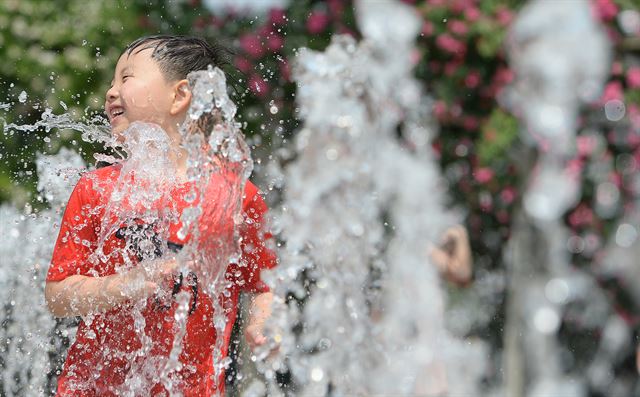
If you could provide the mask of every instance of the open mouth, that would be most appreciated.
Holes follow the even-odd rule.
[[[111,122],[113,122],[117,117],[122,115],[123,113],[124,115],[124,109],[119,107],[114,107],[116,108],[111,109],[110,114]]]

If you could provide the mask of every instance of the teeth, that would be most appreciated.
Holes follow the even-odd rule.
[[[115,117],[120,115],[124,113],[125,112],[121,109],[114,109],[116,110],[112,110],[111,113],[112,117]]]

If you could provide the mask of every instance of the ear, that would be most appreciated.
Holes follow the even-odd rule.
[[[170,111],[170,115],[174,116],[186,111],[191,103],[192,94],[189,88],[188,82],[185,78],[175,83],[173,87],[173,102]]]

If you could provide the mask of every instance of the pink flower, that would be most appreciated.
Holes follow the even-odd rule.
[[[410,54],[410,61],[411,65],[415,65],[414,66],[419,63],[422,58],[423,55],[421,51],[416,48],[412,50]]]
[[[575,228],[581,226],[591,224],[593,220],[593,212],[588,206],[584,204],[580,204],[568,217],[568,221],[571,226]]]
[[[629,103],[627,108],[627,112],[629,120],[631,124],[631,129],[636,131],[640,131],[640,107],[634,104]],[[640,139],[640,134],[636,133],[635,135]]]
[[[490,193],[486,192],[481,192],[479,196],[479,200],[480,208],[483,211],[491,211],[493,207],[493,199]]]
[[[611,68],[611,74],[616,76],[622,74],[622,70],[623,70],[621,62],[617,61],[616,61],[612,63]]]
[[[465,9],[464,13],[465,17],[466,20],[470,22],[474,22],[478,20],[481,16],[481,12],[480,11],[477,7],[473,6],[470,7]]]
[[[455,39],[450,34],[445,33],[438,36],[436,40],[436,45],[443,50],[448,52],[452,54],[457,54],[464,53],[466,49],[465,44],[459,40]]]
[[[508,26],[511,22],[513,20],[514,16],[513,12],[509,9],[505,7],[501,7],[497,10],[496,14],[496,18],[499,23],[503,26]]]
[[[618,12],[618,8],[616,4],[615,4],[613,0],[597,0],[592,4],[592,9],[594,12],[596,17],[604,21],[608,21],[613,20],[617,16]]]
[[[634,89],[640,88],[640,67],[634,66],[635,67],[631,67],[627,70],[626,77],[626,82],[629,88]]]
[[[426,36],[430,36],[432,35],[434,31],[434,27],[433,23],[427,20],[426,19],[423,23],[422,28],[422,32],[421,30],[422,35]]]
[[[510,69],[506,67],[501,67],[496,70],[494,77],[494,82],[499,85],[503,85],[508,84],[512,82],[515,76],[514,72]]]
[[[253,74],[250,78],[248,84],[250,89],[253,94],[259,97],[264,97],[267,95],[268,87],[265,81],[257,74]]]
[[[496,217],[498,221],[502,224],[508,224],[510,217],[508,211],[501,209],[496,213]]]
[[[501,199],[504,204],[507,205],[511,204],[515,199],[517,195],[517,194],[516,190],[512,187],[506,187],[501,191],[500,196]]]
[[[279,63],[280,73],[283,78],[287,81],[291,81],[291,72],[289,64],[287,60],[286,59]]]
[[[490,181],[493,178],[494,174],[493,170],[487,167],[481,167],[477,169],[476,169],[474,173],[473,174],[474,177],[477,182],[483,184]]]
[[[475,131],[477,130],[479,126],[479,122],[477,118],[473,116],[465,116],[462,123],[463,124],[463,128],[468,131]]]
[[[459,69],[462,64],[462,62],[456,60],[452,60],[454,61],[447,62],[444,67],[444,72],[446,76],[452,76]]]
[[[450,31],[459,36],[463,36],[467,34],[468,30],[468,28],[466,24],[462,21],[458,20],[454,20],[447,24]]]
[[[332,16],[336,17],[340,17],[343,13],[344,8],[344,4],[343,0],[327,0],[327,4],[330,12]]]
[[[447,106],[445,102],[440,100],[436,101],[435,102],[433,108],[433,112],[436,117],[436,118],[441,119],[444,117],[447,112]]]
[[[579,156],[584,157],[588,156],[592,153],[596,146],[596,143],[593,137],[589,136],[578,136],[576,139],[576,143],[577,151]]]
[[[267,47],[272,51],[276,51],[281,49],[284,45],[284,40],[282,36],[278,34],[271,34],[267,39]]]
[[[253,58],[260,58],[264,53],[264,49],[260,39],[257,35],[253,34],[246,34],[240,37],[240,46],[244,52]]]
[[[469,73],[468,73],[466,77],[465,78],[465,86],[470,89],[477,87],[480,82],[480,73],[477,71],[473,71]]]
[[[580,158],[573,158],[567,162],[566,167],[565,165],[565,170],[568,175],[573,178],[579,178],[582,173],[584,169],[584,161]]]
[[[620,81],[610,81],[605,87],[603,94],[600,100],[601,100],[602,105],[609,101],[614,100],[622,100],[624,95],[622,85]]]
[[[306,26],[309,33],[313,34],[317,34],[323,32],[329,23],[330,19],[328,15],[324,12],[318,11],[313,11],[309,16],[306,22]]]
[[[429,69],[432,73],[436,74],[440,73],[441,69],[442,68],[440,63],[438,61],[432,60],[434,61],[429,61]]]
[[[621,188],[623,184],[623,181],[621,173],[613,171],[609,173],[609,181],[613,183],[616,187]]]
[[[285,25],[287,21],[285,12],[283,9],[275,8],[270,10],[269,17],[270,23],[273,25],[279,26],[281,25]]]
[[[235,65],[237,69],[243,73],[248,73],[251,69],[252,65],[250,61],[244,57],[239,56],[235,58]]]
[[[355,30],[350,29],[344,25],[339,27],[338,32],[340,34],[346,34],[351,36],[355,38],[357,37]]]
[[[198,30],[200,30],[204,28],[207,24],[207,22],[204,17],[200,16],[196,18],[193,23],[193,27]]]

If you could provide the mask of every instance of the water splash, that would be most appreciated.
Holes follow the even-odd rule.
[[[563,311],[569,301],[586,298],[577,294],[589,294],[592,302],[603,302],[602,297],[578,287],[590,278],[569,266],[568,234],[560,218],[580,197],[580,176],[565,166],[575,144],[578,111],[581,105],[593,101],[598,97],[608,73],[610,61],[610,47],[603,29],[594,21],[587,1],[551,2],[532,0],[524,6],[510,30],[507,42],[510,62],[516,73],[516,80],[506,99],[525,124],[522,135],[524,140],[533,147],[537,155],[521,156],[520,166],[528,180],[521,213],[517,215],[506,258],[510,268],[509,290],[505,339],[506,394],[516,396],[537,396],[552,395],[581,396],[586,394],[586,383],[578,376],[564,373],[560,356],[561,346],[557,337]]]
[[[48,394],[55,386],[55,363],[51,361],[51,357],[66,350],[65,344],[69,339],[73,340],[76,328],[72,320],[57,321],[52,318],[44,303],[43,287],[49,261],[51,257],[61,211],[81,173],[85,168],[82,158],[71,150],[63,149],[56,155],[37,155],[37,168],[39,177],[38,190],[48,201],[50,208],[39,212],[21,211],[7,204],[0,205],[0,217],[3,221],[3,238],[0,244],[0,254],[3,270],[0,274],[0,298],[4,306],[0,313],[0,361],[3,365],[0,394],[7,395],[39,396]]]
[[[537,162],[538,171],[533,174],[528,193],[525,197],[525,207],[531,215],[544,221],[558,219],[577,199],[580,191],[578,175],[572,175],[564,170],[565,161],[572,151],[575,144],[577,113],[581,104],[593,102],[598,98],[609,70],[610,60],[610,47],[603,29],[595,23],[586,0],[572,3],[556,2],[552,5],[542,1],[531,1],[523,9],[511,29],[507,42],[511,64],[518,78],[508,97],[508,101],[516,114],[520,114],[528,131],[523,136],[525,140],[539,148],[541,158]]]
[[[267,379],[268,394],[279,395],[275,371],[291,371],[292,383],[286,392],[298,395],[317,395],[420,394],[446,387],[435,374],[459,374],[463,367],[453,368],[462,349],[444,328],[443,316],[444,302],[436,268],[430,265],[427,250],[429,242],[435,242],[445,226],[454,223],[455,217],[444,210],[442,184],[429,146],[430,124],[420,113],[420,104],[427,104],[418,84],[412,77],[409,58],[420,23],[412,8],[397,2],[379,1],[372,3],[358,2],[357,15],[365,40],[359,43],[349,36],[335,36],[324,53],[300,49],[293,72],[299,88],[297,97],[305,124],[296,139],[297,158],[286,169],[283,211],[275,222],[287,247],[280,252],[280,266],[266,277],[277,297],[274,316],[269,329],[272,345],[280,343],[278,354],[258,364]],[[483,366],[480,358],[474,368],[465,368],[465,381],[450,382],[447,390],[456,393],[475,391],[475,381]],[[258,355],[258,362],[269,354],[266,349]],[[395,130],[399,124],[401,132],[399,139]]]

